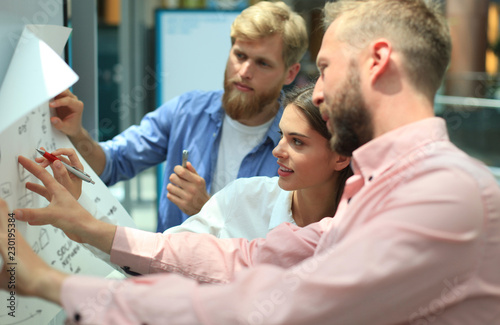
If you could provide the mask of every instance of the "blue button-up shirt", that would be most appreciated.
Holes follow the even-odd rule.
[[[166,229],[180,224],[189,217],[166,197],[166,186],[169,182],[168,178],[176,165],[180,165],[182,161],[182,150],[189,150],[189,160],[196,169],[199,175],[204,178],[207,186],[207,191],[210,192],[217,159],[224,114],[221,100],[223,91],[219,90],[210,92],[194,91],[186,93],[169,101],[144,117],[139,125],[132,126],[111,140],[100,143],[106,155],[106,166],[100,178],[109,186],[121,180],[129,179],[142,171],[165,161],[165,169],[159,204],[157,231],[162,232]],[[242,161],[237,177],[268,176],[276,176],[278,167],[272,151],[280,139],[278,126],[284,109],[280,104],[280,109],[271,126],[263,139]]]

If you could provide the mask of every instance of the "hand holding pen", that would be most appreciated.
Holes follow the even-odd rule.
[[[39,157],[34,160],[39,163],[41,167],[45,168],[49,166],[53,169],[56,168],[68,169],[63,163],[71,167],[74,166],[79,170],[83,170],[83,166],[80,161],[74,149],[66,148],[61,148],[52,152],[48,157],[54,156],[58,159],[51,158]],[[66,188],[73,196],[76,200],[80,197],[82,190],[82,179],[74,174],[69,172],[61,173],[54,173],[54,176],[58,182]],[[46,197],[50,202],[50,197],[47,198],[48,192],[42,185],[35,183],[29,183],[25,184],[27,188]],[[42,147],[40,151],[45,153],[45,149]],[[63,176],[56,176],[58,175],[65,175]]]
[[[48,161],[53,162],[57,160],[60,160],[61,162],[67,170],[76,176],[84,181],[94,184],[96,183],[91,179],[90,175],[89,175],[82,170],[76,167],[70,165],[62,160],[56,156],[52,154],[40,149],[36,149],[42,156],[48,160]]]

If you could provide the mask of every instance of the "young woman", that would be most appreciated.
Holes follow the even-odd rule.
[[[324,217],[334,215],[341,197],[346,179],[352,175],[349,157],[342,156],[331,150],[329,144],[330,134],[318,108],[313,105],[312,100],[313,84],[302,88],[296,88],[287,93],[284,105],[285,109],[279,125],[282,138],[273,151],[273,155],[277,158],[278,177],[254,177],[237,179],[212,196],[199,213],[190,217],[181,225],[167,229],[164,233],[169,234],[183,232],[208,233],[220,238],[244,238],[248,240],[265,237],[270,230],[285,221],[302,227],[320,220]],[[77,199],[80,195],[81,181],[71,175],[72,179],[63,184]],[[58,155],[67,155],[72,165],[82,168],[82,166],[73,150],[69,149],[59,149],[52,153]],[[28,183],[28,188],[41,194],[46,195],[42,186]],[[44,158],[37,158],[44,168],[49,164]]]
[[[312,100],[313,84],[302,88],[297,88],[289,92],[285,101],[285,109],[279,125],[282,139],[272,152],[277,159],[279,177],[254,177],[237,179],[211,197],[198,214],[192,216],[180,225],[166,230],[165,234],[182,232],[209,233],[221,238],[242,238],[251,239],[265,236],[273,228],[283,222],[290,222],[302,227],[319,220],[326,216],[334,216],[347,178],[353,174],[349,166],[350,158],[342,156],[331,150],[329,144],[330,134],[318,108],[313,105]]]

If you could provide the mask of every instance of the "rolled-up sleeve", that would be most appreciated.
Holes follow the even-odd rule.
[[[145,115],[140,124],[131,126],[127,129],[110,140],[99,143],[105,154],[106,158],[106,165],[100,177],[107,186],[112,185],[121,180],[127,179],[131,178],[140,172],[165,160],[173,118],[177,104],[177,100],[173,100]]]

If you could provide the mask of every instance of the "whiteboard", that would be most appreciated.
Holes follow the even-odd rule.
[[[202,90],[211,90],[222,89],[226,63],[231,46],[230,35],[230,26],[240,11],[219,11],[157,10],[156,15],[156,38],[157,49],[156,68],[158,89],[157,94],[157,106],[185,92],[197,89]]]

